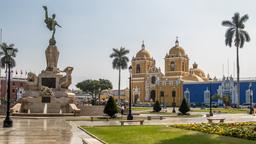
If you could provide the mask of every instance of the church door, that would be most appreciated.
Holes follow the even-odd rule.
[[[155,90],[152,90],[150,94],[150,100],[151,98],[153,102],[155,102],[156,94]]]

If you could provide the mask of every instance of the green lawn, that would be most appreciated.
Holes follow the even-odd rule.
[[[234,113],[232,114],[239,113],[248,113],[248,109],[244,108],[243,109],[235,108],[212,108],[213,113],[215,110],[215,112],[228,113]],[[191,112],[209,112],[209,108],[205,108],[207,109],[192,109]]]
[[[67,121],[91,121],[91,118],[69,118],[67,119],[65,120]],[[122,117],[110,118],[109,121],[116,121],[123,120],[127,120],[127,116],[125,115]],[[102,118],[94,118],[93,121],[106,121],[106,119]],[[141,117],[135,117],[132,119],[137,120],[145,119],[145,120],[148,118],[144,117],[145,118]]]
[[[110,144],[255,144],[255,141],[252,141],[241,139],[230,137],[216,135],[203,133],[194,131],[180,129],[164,126],[102,126],[98,127],[81,127],[106,142]]]
[[[131,107],[131,110],[134,111],[142,111],[153,110],[153,108],[151,107]]]

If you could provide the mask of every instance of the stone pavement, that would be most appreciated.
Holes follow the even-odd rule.
[[[82,142],[81,138],[78,136],[82,136],[78,134],[77,134],[75,129],[67,122],[66,122],[64,118],[58,118],[12,118],[13,122],[13,127],[11,128],[2,128],[3,122],[3,118],[0,119],[0,144],[81,144]]]
[[[120,125],[119,121],[92,121],[94,122],[88,121],[67,121],[64,119],[70,119],[70,117],[41,118],[37,118],[33,117],[32,118],[24,117],[13,117],[13,128],[2,128],[4,118],[0,118],[0,144],[82,144],[82,139],[84,139],[87,143],[92,144],[102,144],[100,142],[84,132],[77,127],[79,126],[88,126],[111,125]],[[207,117],[182,118],[172,117],[168,117],[162,120],[145,120],[144,125],[166,125],[186,123],[196,123],[207,122]],[[225,118],[225,122],[235,122],[256,121],[256,116],[252,116],[247,114],[217,114],[213,117],[218,117]],[[146,114],[137,117],[145,117],[148,115]],[[82,117],[74,117],[78,119]]]

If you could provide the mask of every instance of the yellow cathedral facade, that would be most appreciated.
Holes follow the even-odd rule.
[[[179,44],[178,38],[175,42],[175,46],[172,47],[166,55],[164,59],[165,60],[164,69],[165,67],[164,74],[159,67],[157,69],[155,60],[145,46],[144,42],[142,43],[141,48],[137,53],[135,57],[132,58],[132,72],[131,77],[132,97],[133,103],[144,102],[153,102],[157,100],[164,105],[169,106],[178,106],[181,104],[183,97],[183,82],[203,82],[209,80],[209,74],[207,77],[202,70],[198,68],[198,64],[194,63],[192,68],[189,68],[189,58],[182,47]]]

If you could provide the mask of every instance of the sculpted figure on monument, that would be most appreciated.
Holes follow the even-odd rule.
[[[66,73],[67,74],[60,79],[60,84],[61,88],[63,88],[68,89],[68,88],[72,82],[72,79],[71,74],[73,70],[73,67],[68,67],[66,68],[62,71]]]
[[[31,72],[29,72],[27,76],[27,80],[30,82],[31,82],[35,85],[37,85],[38,81],[38,77],[36,76],[37,75]]]
[[[51,31],[53,31],[52,36],[52,38],[50,40],[50,44],[54,45],[56,42],[54,37],[56,30],[56,26],[61,27],[57,22],[55,19],[56,15],[54,13],[51,18],[49,17],[48,16],[48,11],[47,6],[43,6],[43,8],[45,11],[45,20],[44,20],[46,24],[48,29]]]

